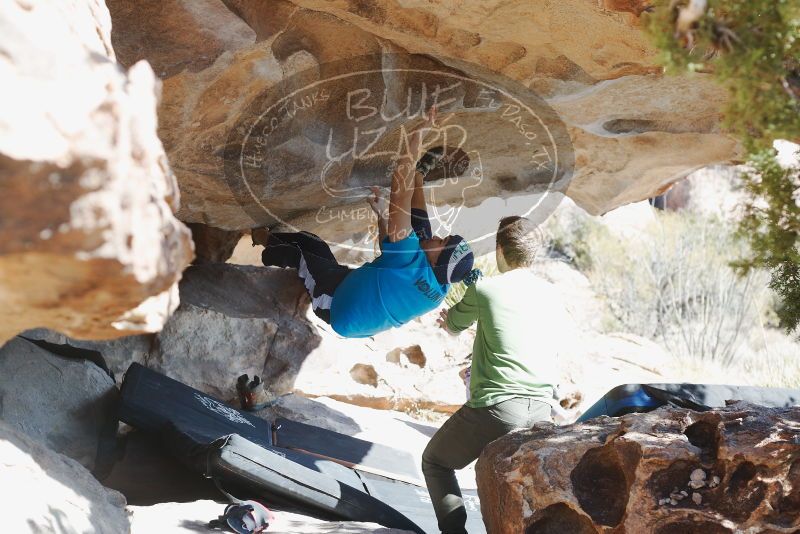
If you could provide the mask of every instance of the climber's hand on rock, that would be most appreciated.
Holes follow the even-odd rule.
[[[380,218],[384,218],[384,211],[383,200],[380,188],[375,186],[369,188],[372,192],[372,196],[368,197],[367,200],[372,211]]]

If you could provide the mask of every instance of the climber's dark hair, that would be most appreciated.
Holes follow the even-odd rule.
[[[528,267],[532,265],[544,241],[544,234],[535,224],[525,217],[517,216],[509,216],[500,220],[497,233],[496,242],[500,248],[507,263],[512,268]]]

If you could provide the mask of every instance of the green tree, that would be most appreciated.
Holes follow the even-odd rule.
[[[724,127],[741,139],[748,155],[747,172],[742,174],[742,187],[748,194],[738,232],[750,242],[750,252],[734,265],[743,273],[762,267],[768,269],[771,275],[770,287],[779,295],[778,315],[783,326],[793,332],[800,323],[800,199],[800,169],[780,167],[773,144],[778,138],[800,143],[800,0],[656,0],[646,17],[646,27],[661,54],[661,59],[668,72],[708,72],[729,89],[731,97],[724,111]]]

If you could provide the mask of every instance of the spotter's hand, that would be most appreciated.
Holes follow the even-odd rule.
[[[448,327],[447,329],[448,310],[443,308],[440,312],[439,316],[436,321],[438,326],[446,331],[449,331]]]

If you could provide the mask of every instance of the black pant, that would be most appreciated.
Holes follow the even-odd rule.
[[[316,315],[326,322],[330,323],[330,310],[333,294],[340,283],[353,269],[339,264],[327,244],[316,235],[306,232],[270,234],[268,242],[262,254],[262,262],[267,266],[274,266],[297,269],[298,276],[302,279],[312,301],[312,308]]]
[[[486,445],[517,428],[529,428],[536,422],[550,420],[551,409],[549,405],[533,398],[515,397],[487,407],[475,408],[464,405],[434,434],[422,455],[422,468],[440,530],[445,534],[466,534],[467,511],[455,473],[477,459]]]

